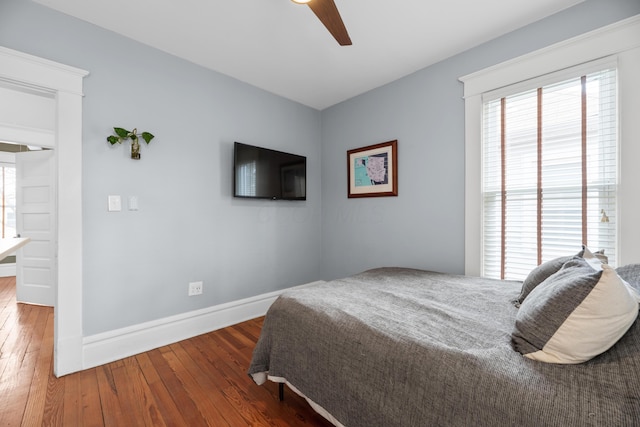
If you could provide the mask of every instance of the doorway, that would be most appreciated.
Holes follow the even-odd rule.
[[[0,115],[3,139],[24,144],[34,144],[55,149],[54,159],[57,190],[55,197],[57,214],[55,223],[57,231],[55,281],[57,285],[54,308],[54,375],[59,376],[82,370],[83,365],[82,300],[82,96],[83,78],[88,75],[86,71],[6,48],[0,46],[0,89],[7,89],[12,96],[32,98],[36,95],[41,109],[26,110],[22,101],[12,104],[7,114]],[[17,120],[30,114],[32,120],[36,118],[52,120],[51,126],[24,125]]]
[[[56,197],[54,151],[40,147],[6,143],[0,143],[0,232],[2,239],[3,255],[0,260],[0,277],[16,276],[16,302],[54,307],[55,303],[56,278],[55,271],[56,236],[55,203]],[[12,246],[18,249],[12,254],[4,258]],[[0,138],[2,138],[2,127],[0,127]]]

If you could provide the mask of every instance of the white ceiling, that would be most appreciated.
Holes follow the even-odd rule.
[[[35,0],[41,4],[113,31],[281,96],[320,110],[382,85],[583,1],[576,0],[334,0],[353,41],[353,46],[340,47],[309,8],[285,0]]]

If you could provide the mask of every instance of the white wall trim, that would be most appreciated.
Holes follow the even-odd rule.
[[[157,348],[248,320],[265,315],[268,309],[278,296],[287,291],[324,283],[322,280],[311,283],[214,306],[157,320],[85,337],[83,341],[83,369],[87,369]]]
[[[2,64],[2,75],[6,76],[6,80],[21,85],[32,86],[38,90],[43,90],[54,93],[58,91],[62,91],[72,93],[82,97],[83,79],[88,73],[87,71],[14,50],[0,46],[0,64]],[[46,73],[42,74],[42,70],[46,70]]]
[[[4,264],[0,264],[0,277],[11,277],[16,275],[16,264],[14,263],[6,263]]]
[[[7,123],[0,123],[0,126],[3,130],[3,140],[19,144],[28,145],[32,145],[44,147],[55,147],[55,132],[51,130],[45,129],[28,128],[23,126]]]
[[[574,66],[614,55],[618,62],[620,173],[618,220],[619,231],[618,252],[618,265],[640,262],[640,225],[637,220],[640,215],[640,202],[637,197],[637,184],[640,180],[640,172],[637,167],[637,160],[640,155],[640,125],[637,118],[640,113],[639,83],[637,77],[640,72],[640,14],[610,25],[459,78],[464,84],[465,112],[465,275],[482,275],[482,197],[481,193],[482,173],[482,94]]]

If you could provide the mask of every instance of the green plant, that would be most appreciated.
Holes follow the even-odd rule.
[[[131,139],[131,157],[134,159],[140,159],[139,144],[139,140],[140,136],[148,145],[154,137],[154,135],[148,132],[137,133],[137,129],[135,128],[131,131],[118,127],[113,127],[115,135],[111,135],[107,137],[107,141],[112,145],[115,145],[117,143],[121,143],[127,139]]]

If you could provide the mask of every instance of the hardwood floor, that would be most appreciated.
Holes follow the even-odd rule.
[[[232,426],[275,426],[286,427],[309,426],[331,426],[329,422],[313,411],[304,400],[285,387],[285,401],[279,402],[277,385],[269,382],[258,387],[246,374],[252,351],[261,329],[263,319],[252,320],[95,368],[57,378],[52,373],[53,349],[53,308],[19,304],[15,301],[15,278],[0,278],[0,426]]]

